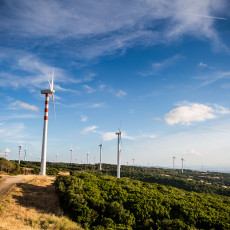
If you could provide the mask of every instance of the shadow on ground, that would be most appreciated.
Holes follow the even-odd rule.
[[[33,208],[43,213],[49,213],[53,214],[57,216],[62,216],[62,213],[60,208],[59,207],[59,202],[57,194],[55,193],[55,189],[54,185],[42,186],[32,185],[34,184],[19,183],[21,184],[17,184],[17,187],[21,188],[22,195],[13,195],[13,197],[19,205],[23,206],[27,208]]]

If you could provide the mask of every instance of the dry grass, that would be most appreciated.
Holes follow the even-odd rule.
[[[46,176],[30,176],[30,181],[19,184],[12,189],[8,196],[3,199],[0,205],[0,230],[13,230],[20,229],[24,230],[37,229],[41,229],[80,230],[83,229],[75,223],[71,221],[67,218],[62,216],[62,212],[59,206],[58,198],[55,193],[55,189],[53,183],[56,177]]]
[[[61,171],[57,174],[60,175],[70,175],[70,172],[68,171]]]

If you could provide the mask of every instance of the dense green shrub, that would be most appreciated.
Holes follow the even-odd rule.
[[[9,161],[2,157],[0,159],[0,171],[4,171],[8,173],[16,175],[16,174],[20,174],[21,173],[21,169],[19,164],[18,163]]]
[[[117,179],[112,177],[92,174],[77,171],[68,176],[58,176],[55,183],[60,199],[61,204],[65,212],[74,220],[86,228],[95,229],[193,229],[230,229],[229,217],[230,213],[230,198],[222,196],[197,193],[193,192],[189,192],[171,187],[157,184],[144,183],[126,178]]]

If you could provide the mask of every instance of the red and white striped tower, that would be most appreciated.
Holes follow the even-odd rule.
[[[49,93],[46,93],[45,105],[44,118],[43,134],[42,151],[41,160],[41,164],[40,175],[46,175],[46,160],[47,144],[47,135],[48,119],[48,115],[49,99]]]
[[[50,85],[50,89],[42,90],[41,89],[41,94],[45,94],[45,104],[44,119],[43,134],[42,147],[41,160],[41,164],[40,175],[46,175],[46,162],[47,144],[47,137],[48,119],[48,114],[49,100],[49,96],[51,93],[53,102],[54,110],[54,114],[55,112],[54,95],[55,90],[53,90],[53,83],[54,77],[54,73],[53,71],[52,77],[52,81]]]

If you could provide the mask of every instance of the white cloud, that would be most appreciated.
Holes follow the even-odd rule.
[[[90,104],[89,108],[100,108],[105,107],[105,104],[103,103],[95,103],[91,105]]]
[[[87,116],[82,115],[81,117],[81,121],[84,122],[86,122],[88,120]]]
[[[172,40],[180,38],[185,35],[191,35],[200,38],[207,38],[212,42],[219,42],[219,38],[214,26],[215,20],[222,19],[218,14],[227,10],[226,2],[222,0],[203,1],[197,0],[190,1],[178,0],[173,1],[173,5],[169,0],[153,1],[146,0],[142,1],[134,0],[128,5],[122,0],[118,0],[114,2],[103,0],[96,4],[89,0],[80,3],[75,1],[69,1],[67,5],[61,1],[40,1],[36,2],[32,1],[20,0],[22,1],[12,3],[6,0],[1,9],[4,13],[0,15],[0,28],[11,36],[13,37],[17,36],[24,39],[26,38],[46,38],[43,42],[44,48],[54,44],[58,44],[60,52],[66,51],[71,52],[81,58],[89,59],[121,50],[122,52],[127,48],[136,44],[146,45],[150,45],[158,43],[171,43]],[[72,39],[72,43],[71,50],[62,42],[62,46],[59,45],[61,40],[64,41]],[[28,40],[28,45],[32,45],[29,39]],[[94,11],[91,10],[93,5]],[[85,42],[86,38],[88,42]]]
[[[150,69],[147,71],[140,73],[142,76],[147,76],[154,75],[165,69],[166,69],[173,65],[178,59],[183,58],[179,55],[175,55],[175,56],[169,58],[161,61],[162,62],[156,62],[152,63]]]
[[[117,138],[116,132],[106,132],[102,134],[102,137],[103,141],[109,141],[113,140]],[[129,136],[123,131],[122,130],[121,137],[122,139],[135,140],[135,137]]]
[[[201,154],[201,153],[194,149],[192,149],[188,150],[185,154],[185,155],[194,156],[200,156]]]
[[[119,90],[115,95],[118,97],[122,98],[123,97],[127,95],[127,93],[125,91]]]
[[[207,68],[208,66],[208,65],[202,62],[200,62],[199,65],[200,67]]]
[[[190,125],[194,122],[199,122],[207,120],[216,118],[217,113],[218,114],[225,114],[230,113],[230,111],[222,106],[218,105],[213,105],[213,107],[202,104],[196,103],[189,103],[186,105],[180,106],[172,110],[167,114],[165,115],[165,119],[168,124],[170,125],[174,125],[179,123],[183,125]]]
[[[87,85],[83,85],[83,88],[85,88],[87,92],[88,93],[92,93],[96,91],[96,90],[91,87]]]
[[[95,131],[98,127],[94,125],[92,126],[91,126],[84,128],[84,130],[80,132],[80,134],[85,135],[91,132],[95,132],[93,133],[97,132]]]
[[[39,111],[38,107],[37,106],[28,104],[24,102],[22,102],[18,100],[14,102],[9,105],[11,107],[18,107],[29,110],[38,111]]]
[[[107,132],[103,134],[102,137],[103,141],[109,141],[113,140],[117,138],[117,134],[116,136],[115,132]]]

